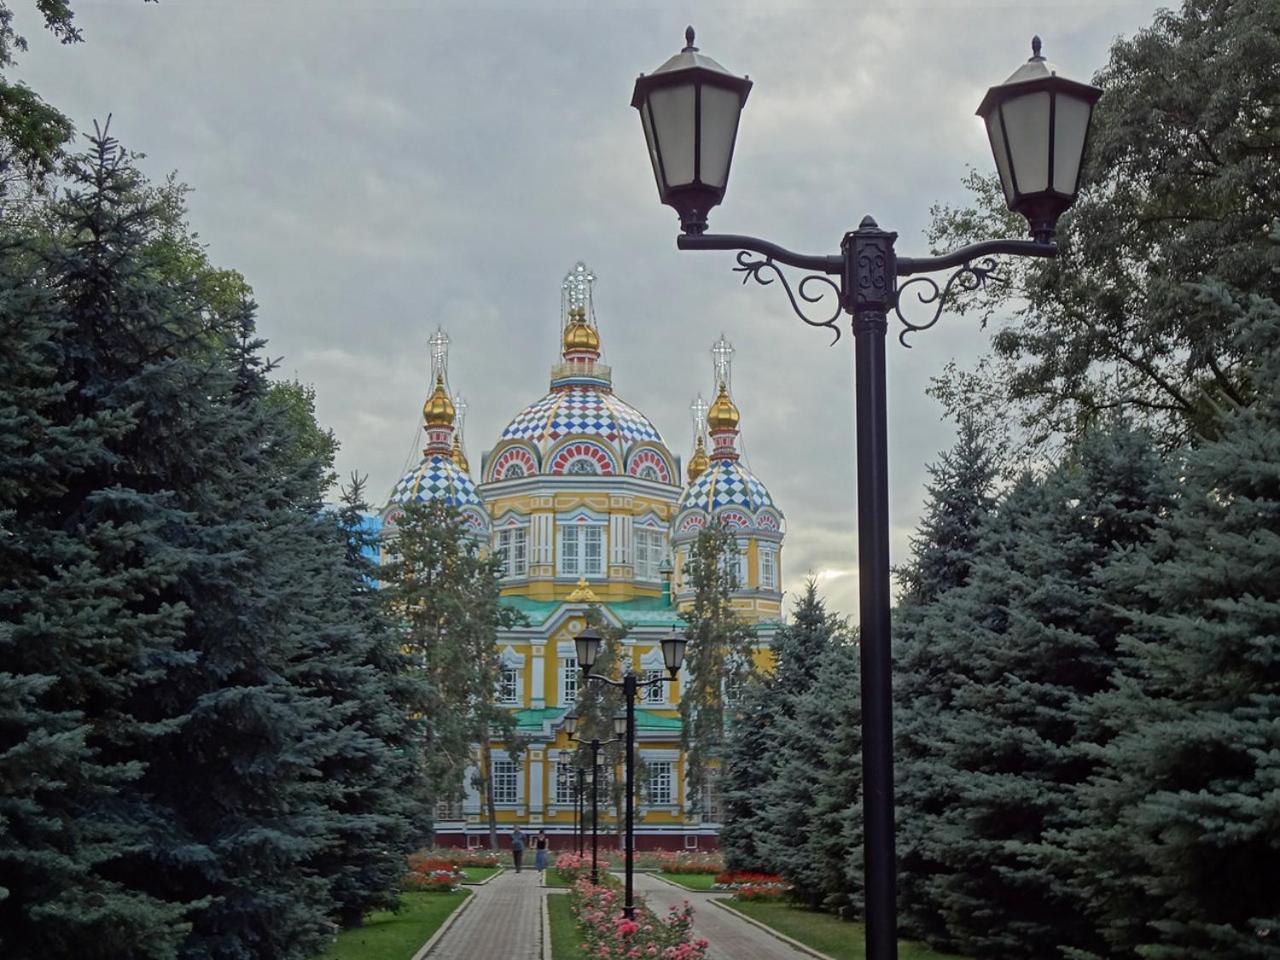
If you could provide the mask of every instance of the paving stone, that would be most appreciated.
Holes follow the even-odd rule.
[[[449,929],[427,956],[432,960],[541,960],[541,887],[536,870],[525,870],[518,874],[508,869],[485,885],[471,888],[475,900]]]
[[[665,914],[669,906],[687,900],[694,906],[693,927],[695,934],[709,940],[708,960],[814,960],[811,956],[796,949],[734,915],[708,903],[713,894],[682,889],[648,874],[636,873],[635,890],[655,913]]]

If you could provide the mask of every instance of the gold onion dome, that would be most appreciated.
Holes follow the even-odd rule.
[[[706,419],[708,427],[711,431],[736,429],[740,421],[740,414],[737,407],[728,396],[726,385],[722,383],[717,396],[708,411]]]
[[[437,427],[450,426],[454,423],[455,415],[455,408],[449,397],[444,385],[443,374],[438,374],[434,391],[427,400],[423,408],[424,421],[428,427]]]
[[[689,462],[687,469],[687,475],[689,483],[693,482],[706,471],[710,464],[709,458],[706,453],[703,439],[701,435],[696,440],[695,450]]]
[[[587,351],[599,353],[600,341],[597,331],[586,322],[585,309],[580,306],[574,306],[570,312],[570,323],[566,326],[563,338],[563,349],[565,353]]]
[[[469,473],[469,464],[465,455],[462,449],[459,436],[455,433],[452,443],[451,453],[451,457],[457,466],[465,473]]]

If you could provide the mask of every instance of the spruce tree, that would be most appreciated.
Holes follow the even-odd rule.
[[[817,755],[812,804],[807,815],[807,832],[802,841],[805,858],[796,857],[789,877],[803,896],[815,905],[850,920],[863,917],[864,876],[860,662],[858,646],[846,637],[839,637],[822,654],[813,689],[802,702],[798,718],[809,733],[810,745]]]
[[[931,851],[934,819],[945,809],[945,794],[941,792],[934,753],[938,717],[948,695],[946,651],[939,638],[949,634],[955,610],[940,613],[939,600],[968,583],[980,550],[982,531],[995,508],[997,469],[995,454],[975,420],[965,418],[959,423],[956,444],[929,468],[924,514],[917,534],[911,540],[912,556],[898,572],[904,592],[893,614],[895,673],[894,677],[897,828],[900,914],[904,929],[919,937],[936,938],[943,934],[941,918],[928,892],[928,879],[944,869]]]
[[[844,631],[840,620],[827,612],[817,592],[816,581],[809,580],[795,607],[792,620],[776,633],[773,648],[776,664],[772,687],[775,715],[769,752],[762,762],[768,766],[760,785],[761,808],[760,833],[756,841],[765,868],[789,878],[812,902],[814,895],[803,887],[808,860],[804,841],[817,781],[826,761],[820,748],[838,720],[838,703],[818,703],[815,698],[815,683],[825,655]]]
[[[1129,629],[1122,642],[1122,665],[1114,688],[1092,698],[1092,716],[1108,730],[1103,768],[1080,793],[1085,822],[1069,836],[1077,884],[1086,892],[1088,908],[1106,941],[1106,955],[1191,960],[1280,957],[1280,726],[1280,457],[1280,310],[1274,300],[1234,296],[1219,285],[1205,285],[1199,292],[1215,310],[1233,312],[1236,348],[1251,358],[1248,381],[1257,400],[1226,415],[1218,438],[1189,454],[1176,506],[1153,540],[1112,573],[1115,590],[1128,598]]]
[[[763,789],[772,774],[771,755],[774,742],[774,726],[777,717],[773,673],[761,673],[748,678],[737,701],[729,705],[730,718],[720,778],[722,811],[719,842],[726,866],[731,869],[766,872],[768,868],[760,844],[765,834]]]
[[[1147,435],[1118,425],[1088,434],[1068,458],[1039,483],[1027,482],[1009,496],[987,534],[993,541],[975,566],[969,586],[957,591],[970,606],[970,616],[951,625],[966,635],[950,641],[951,649],[965,654],[943,679],[954,691],[935,728],[938,768],[952,798],[928,824],[938,832],[931,843],[948,871],[932,879],[932,890],[951,938],[965,950],[999,958],[1049,954],[1063,946],[1086,947],[1092,938],[1084,926],[1067,920],[1080,912],[1074,888],[1061,881],[1052,850],[1053,836],[1071,823],[1074,791],[1092,772],[1092,746],[1081,716],[1085,700],[1106,687],[1115,665],[1120,622],[1104,574],[1125,552],[1145,543],[1171,499],[1172,483]]]

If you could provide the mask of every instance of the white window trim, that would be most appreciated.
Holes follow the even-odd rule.
[[[519,763],[514,763],[504,751],[494,751],[492,757],[492,766],[491,775],[493,779],[495,805],[504,808],[522,806],[524,799],[523,767]],[[498,800],[496,787],[497,783],[497,768],[500,763],[505,764],[511,764],[514,768],[515,800]]]

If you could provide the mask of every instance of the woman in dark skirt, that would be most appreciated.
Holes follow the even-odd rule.
[[[544,831],[540,831],[535,839],[535,866],[540,873],[546,869],[548,857],[548,839]]]

